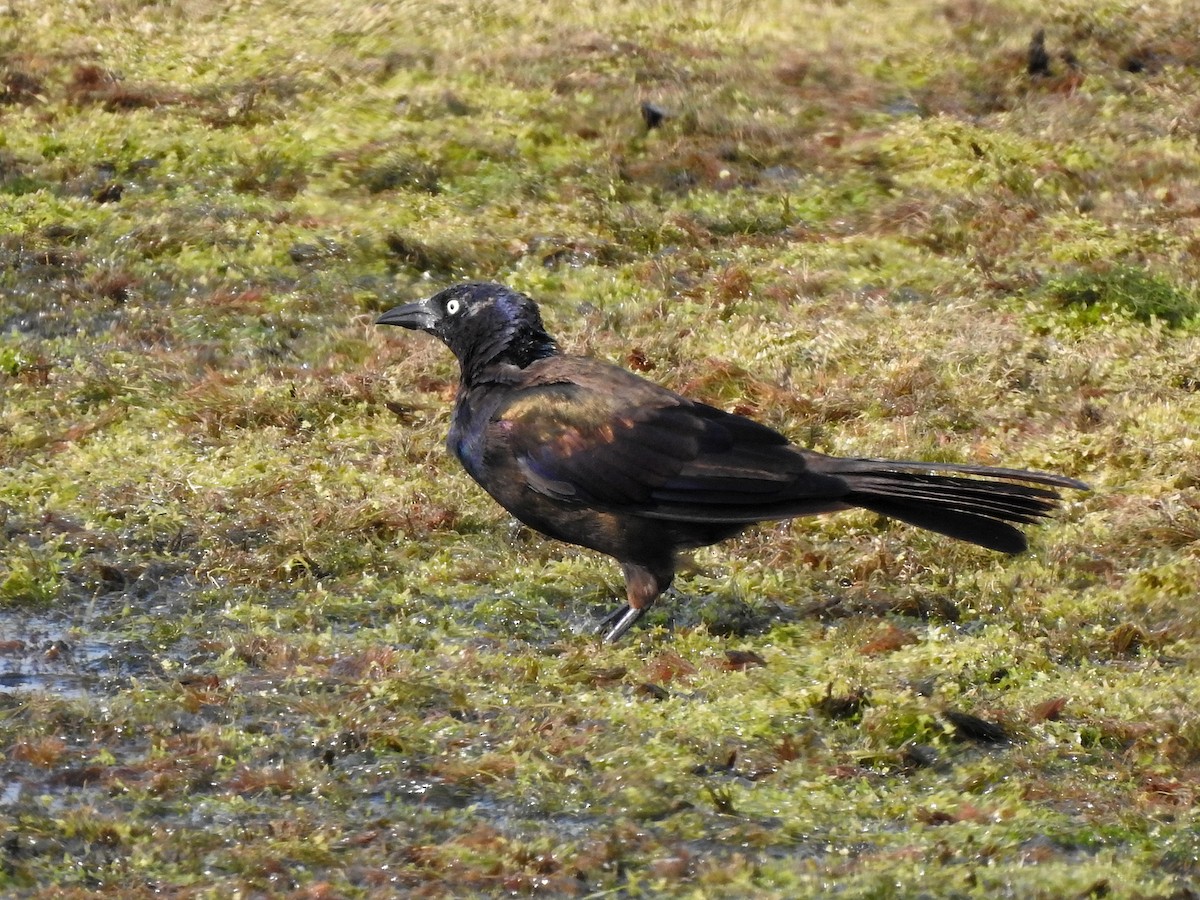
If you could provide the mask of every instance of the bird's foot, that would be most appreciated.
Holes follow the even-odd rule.
[[[596,633],[606,632],[604,639],[604,643],[614,643],[618,640],[641,618],[645,611],[643,608],[634,608],[625,603],[609,615],[597,626]]]

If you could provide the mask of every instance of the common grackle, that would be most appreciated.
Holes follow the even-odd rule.
[[[608,554],[618,560],[625,578],[626,602],[600,625],[610,642],[619,639],[672,582],[678,552],[728,539],[751,524],[860,507],[1004,553],[1025,550],[1026,538],[1013,524],[1029,524],[1050,513],[1061,499],[1053,488],[1088,489],[1075,479],[1038,472],[982,466],[833,457],[797,447],[776,431],[749,419],[686,398],[605,361],[563,354],[545,329],[537,306],[530,298],[500,284],[472,282],[449,287],[426,300],[395,307],[377,318],[378,323],[425,331],[441,339],[456,355],[462,371],[447,445],[471,475],[496,501],[525,524],[548,536]]]

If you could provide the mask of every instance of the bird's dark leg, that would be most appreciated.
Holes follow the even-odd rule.
[[[605,643],[613,643],[620,639],[629,628],[638,621],[645,612],[645,608],[636,608],[623,604],[601,622],[597,629],[597,633],[607,631],[604,638]]]
[[[628,604],[623,604],[608,615],[596,625],[595,630],[597,634],[604,632],[628,612],[630,608]]]
[[[670,564],[661,567],[656,571],[638,564],[622,562],[621,566],[626,585],[627,603],[605,618],[597,630],[609,629],[604,638],[605,643],[613,643],[620,639],[642,616],[655,600],[670,584],[673,577],[673,568]]]

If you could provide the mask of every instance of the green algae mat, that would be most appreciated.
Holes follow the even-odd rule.
[[[1200,146],[1200,32],[1186,2],[704,2],[218,3],[49,0],[0,8],[0,895],[28,897],[1195,897],[1200,871]],[[1030,532],[1031,551],[1011,559],[859,512],[762,527],[695,555],[643,626],[610,647],[592,633],[622,588],[616,565],[517,528],[464,474],[443,447],[457,370],[437,341],[371,325],[378,312],[463,279],[499,280],[533,296],[566,349],[607,359],[827,453],[978,463],[1062,472],[1094,486]]]

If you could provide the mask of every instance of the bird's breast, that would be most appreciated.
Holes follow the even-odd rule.
[[[449,452],[455,456],[471,476],[478,481],[482,481],[483,449],[481,434],[457,428],[452,428],[448,436],[447,445]]]
[[[496,478],[497,473],[489,469],[488,427],[498,400],[491,391],[475,390],[461,394],[456,403],[447,442],[448,449],[460,462],[473,479],[485,487]]]

